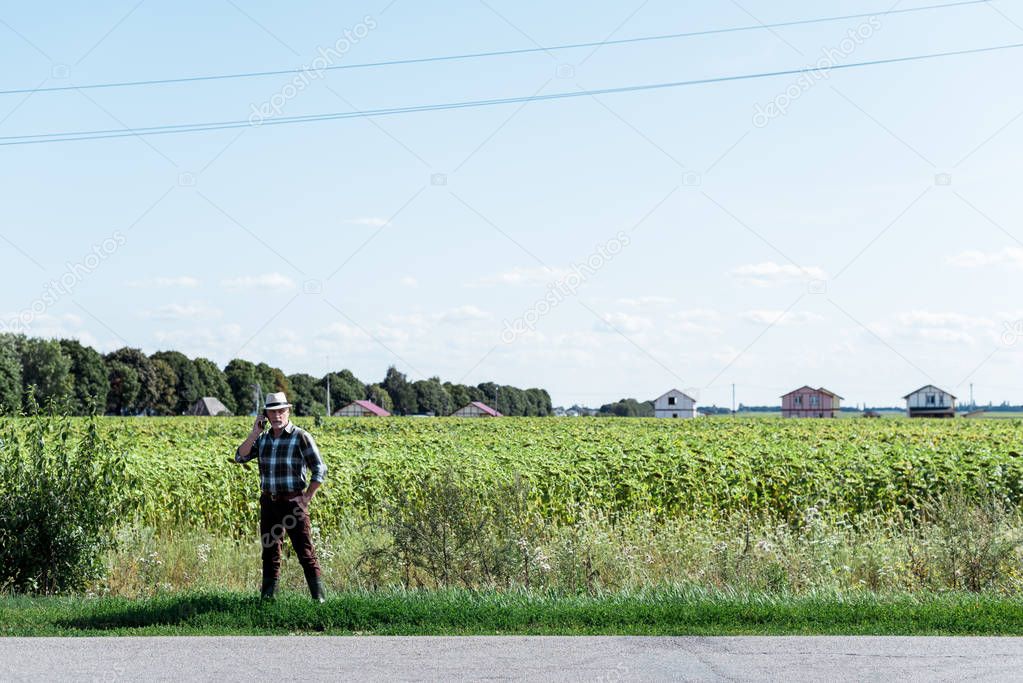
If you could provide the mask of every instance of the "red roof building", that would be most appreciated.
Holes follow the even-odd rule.
[[[390,416],[389,412],[371,401],[367,400],[356,400],[334,412],[334,416],[364,417],[383,417]]]
[[[499,417],[504,416],[500,412],[479,401],[475,401],[455,411],[451,416],[462,417]]]

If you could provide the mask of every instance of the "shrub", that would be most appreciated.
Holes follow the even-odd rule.
[[[362,555],[359,564],[375,577],[382,577],[381,564],[401,567],[402,582],[405,587],[508,586],[514,581],[530,586],[530,566],[535,562],[529,551],[536,543],[537,521],[527,511],[529,486],[519,479],[488,489],[475,489],[465,483],[456,471],[449,467],[421,478],[415,487],[395,486],[383,506],[380,520],[370,523],[385,533],[387,540],[382,547],[369,548]]]
[[[7,420],[0,424],[0,494],[4,502],[0,509],[0,589],[44,593],[64,592],[77,589],[102,573],[103,552],[110,545],[116,520],[117,491],[123,476],[123,462],[113,456],[99,433],[95,420],[90,420],[83,430],[75,430],[67,417],[50,414],[17,421]]]

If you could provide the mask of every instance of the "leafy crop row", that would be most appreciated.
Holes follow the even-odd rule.
[[[613,516],[643,510],[666,516],[684,513],[712,516],[745,510],[798,519],[811,507],[847,514],[912,510],[930,495],[956,489],[971,495],[994,495],[1015,506],[1023,500],[1023,429],[1017,420],[978,421],[701,419],[697,420],[504,418],[498,419],[330,418],[318,426],[300,417],[295,422],[311,431],[329,467],[328,479],[313,505],[314,521],[329,532],[342,515],[369,518],[402,492],[414,498],[428,474],[450,469],[468,490],[487,491],[520,479],[528,484],[534,511],[557,521],[571,522],[580,506],[600,509]],[[227,462],[251,425],[246,418],[99,418],[100,430],[125,461],[123,494],[128,511],[152,526],[184,524],[248,535],[257,520],[258,473],[254,464],[249,469]]]

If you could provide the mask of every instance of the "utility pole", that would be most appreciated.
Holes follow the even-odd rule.
[[[734,416],[736,412],[735,393],[735,385],[736,384],[732,383],[732,413]]]
[[[975,409],[974,397],[973,390],[973,384],[971,381],[970,386],[970,401],[971,409]]]
[[[260,414],[260,403],[262,396],[261,386],[258,382],[250,386],[254,389],[254,394],[255,414],[258,415]]]

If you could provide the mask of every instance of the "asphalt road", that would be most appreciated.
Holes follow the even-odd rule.
[[[0,638],[0,680],[178,681],[183,680],[478,680],[482,679],[619,681],[630,680],[806,680],[834,682],[848,680],[1023,680],[1023,638],[813,637],[369,637],[274,637]]]

